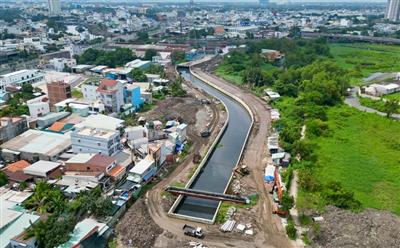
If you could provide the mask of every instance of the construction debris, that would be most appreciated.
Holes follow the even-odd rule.
[[[189,247],[198,248],[207,248],[207,246],[199,242],[196,242],[193,241],[189,242]]]
[[[233,217],[236,211],[236,208],[232,206],[228,208],[226,215],[227,218],[230,219]]]
[[[242,224],[238,224],[236,228],[237,229],[241,232],[243,232],[246,228],[246,226]]]
[[[236,224],[236,221],[234,220],[229,220],[225,222],[220,228],[221,231],[224,232],[231,232]]]

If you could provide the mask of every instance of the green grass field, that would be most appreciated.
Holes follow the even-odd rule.
[[[217,76],[221,77],[226,80],[234,84],[239,85],[243,84],[242,79],[241,73],[239,72],[232,73],[227,71],[226,69],[226,65],[222,64],[220,64],[216,69],[215,71],[214,71]]]
[[[400,92],[397,93],[386,95],[383,97],[387,99],[399,100],[400,102]]]
[[[379,72],[396,72],[400,71],[400,46],[360,43],[346,44],[348,43],[334,43],[330,45],[330,51],[334,58],[334,59],[341,67],[352,70],[359,69],[360,75],[358,76],[366,77],[372,73]]]
[[[388,119],[374,114],[370,114],[358,111],[347,106],[342,105],[328,109],[329,127],[332,133],[327,137],[319,137],[313,140],[319,145],[316,151],[319,166],[317,174],[322,182],[339,181],[345,188],[354,192],[355,198],[362,202],[363,206],[379,209],[386,209],[394,212],[400,215],[400,122]],[[305,196],[304,192],[300,192],[300,205],[307,206],[313,201],[313,196],[309,199]],[[314,199],[317,206],[318,200]]]

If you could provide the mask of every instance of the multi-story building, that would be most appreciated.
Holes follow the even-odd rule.
[[[48,95],[50,103],[50,106],[54,106],[54,104],[72,97],[72,93],[71,92],[71,88],[70,84],[68,84],[62,81],[54,81],[56,82],[48,83],[47,85]]]
[[[124,104],[124,87],[122,82],[117,80],[106,79],[102,79],[97,89],[98,95],[99,93],[99,98],[103,103],[107,112],[120,112],[121,108]]]
[[[8,117],[2,117],[0,120],[0,144],[1,144],[19,135],[27,130],[28,130],[27,122],[25,118],[19,117],[14,118]]]
[[[48,4],[49,12],[51,15],[56,15],[61,13],[61,7],[60,0],[48,0]]]
[[[386,7],[385,18],[391,21],[399,21],[400,19],[400,0],[388,0]]]
[[[0,75],[0,90],[4,90],[6,87],[11,86],[19,87],[26,83],[27,83],[31,84],[39,81],[44,79],[44,74],[42,73],[38,70],[28,70],[24,69],[26,70],[21,70],[14,72],[6,74]]]
[[[136,112],[143,104],[144,102],[144,100],[141,96],[141,90],[139,86],[135,85],[127,85],[124,89],[124,99],[125,103],[129,104],[133,104],[132,105]]]
[[[119,131],[115,130],[109,130],[96,128],[84,127],[83,128],[79,128],[73,131],[71,135],[72,148],[74,153],[100,153],[104,155],[110,156],[114,155],[121,150],[120,135]]]
[[[47,96],[41,96],[27,101],[27,105],[29,109],[29,113],[32,118],[35,118],[43,116],[49,113],[50,111],[49,100]]]
[[[91,102],[95,101],[99,99],[99,94],[97,91],[98,85],[99,87],[99,82],[90,82],[83,84],[81,87],[81,89],[83,96],[84,99]]]
[[[49,63],[55,70],[61,72],[67,69],[67,68],[71,68],[76,66],[77,64],[75,59],[59,58],[54,58],[50,60]],[[70,72],[69,69],[68,72]]]

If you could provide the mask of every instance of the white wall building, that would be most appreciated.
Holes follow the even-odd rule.
[[[86,100],[91,101],[95,101],[99,99],[99,94],[97,91],[98,85],[100,84],[96,83],[86,83],[81,86],[81,89],[83,94],[83,98]]]
[[[60,72],[64,71],[65,68],[71,68],[76,66],[77,64],[75,59],[58,58],[54,58],[54,59],[49,60],[49,64],[57,71]]]
[[[6,74],[0,75],[0,89],[3,90],[8,86],[14,86],[18,87],[23,85],[21,84],[27,83],[31,84],[40,81],[44,79],[44,74],[42,73],[38,70],[30,70],[24,69],[26,70],[21,70],[14,72]]]
[[[119,131],[115,131],[103,129],[94,128],[86,127],[74,130],[71,136],[72,148],[74,153],[100,153],[104,155],[111,156],[115,155],[121,148],[120,139],[120,135]]]
[[[49,113],[50,112],[50,108],[49,101],[47,97],[48,96],[41,96],[27,101],[27,105],[29,109],[30,116],[33,118],[35,118],[43,116]]]

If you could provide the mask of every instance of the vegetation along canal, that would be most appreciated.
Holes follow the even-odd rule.
[[[189,188],[214,192],[223,193],[228,183],[233,169],[240,159],[242,149],[246,142],[248,132],[251,127],[251,117],[245,108],[239,103],[232,98],[226,95],[202,81],[193,76],[187,69],[180,69],[179,71],[184,78],[195,86],[202,89],[225,104],[229,113],[228,125],[220,139],[208,159],[202,170],[195,179]],[[176,214],[199,218],[212,220],[218,207],[218,202],[214,201],[190,197],[183,197],[176,209],[174,213]]]

